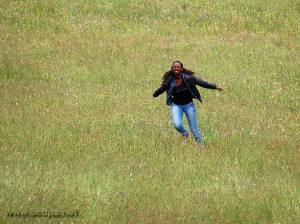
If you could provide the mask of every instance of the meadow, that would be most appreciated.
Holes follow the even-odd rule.
[[[289,0],[244,1],[232,0],[184,0],[180,1],[114,0],[52,0],[1,0],[0,5],[0,173],[0,223],[298,223],[300,219],[300,146],[299,137],[300,109],[299,105],[300,85],[300,31],[299,26],[300,2]],[[205,150],[200,150],[192,136],[185,145],[181,145],[181,136],[174,130],[171,119],[170,109],[165,103],[165,94],[153,99],[152,94],[161,84],[161,78],[175,60],[181,60],[186,67],[194,71],[197,76],[226,88],[226,94],[213,90],[198,88],[203,98],[203,105],[195,101],[199,126],[205,140]]]

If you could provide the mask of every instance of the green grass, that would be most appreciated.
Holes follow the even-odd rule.
[[[296,1],[206,1],[95,1],[57,1],[11,1],[5,0],[0,2],[0,142],[1,158],[0,219],[4,223],[45,223],[297,223],[300,216],[299,206],[300,202],[299,85],[300,70],[299,53],[299,23],[300,3]],[[204,103],[196,103],[199,126],[204,136],[206,151],[200,151],[193,137],[182,147],[179,134],[173,129],[169,107],[165,105],[165,95],[153,99],[152,94],[160,84],[162,76],[174,60],[180,60],[200,77],[226,88],[227,94],[199,87]],[[79,212],[79,217],[7,217],[8,212]]]

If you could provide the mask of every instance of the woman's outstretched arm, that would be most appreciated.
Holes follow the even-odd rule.
[[[226,92],[226,90],[224,88],[217,85],[213,83],[208,82],[198,77],[194,76],[195,84],[205,88],[212,89],[216,89],[221,92]]]
[[[161,86],[153,93],[153,97],[157,97],[158,96],[167,90],[167,86],[165,84],[161,84]]]

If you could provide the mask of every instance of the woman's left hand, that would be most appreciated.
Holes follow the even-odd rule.
[[[225,94],[226,90],[225,89],[219,86],[216,86],[216,89],[221,92],[224,92]]]

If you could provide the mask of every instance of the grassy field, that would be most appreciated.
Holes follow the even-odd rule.
[[[145,1],[47,0],[1,0],[0,5],[0,174],[0,223],[298,223],[300,215],[300,144],[299,139],[300,51],[300,2],[289,0],[246,1],[228,0]],[[165,105],[165,95],[153,99],[152,94],[160,84],[162,75],[176,59],[182,61],[186,67],[196,72],[197,76],[226,88],[227,94],[199,87],[204,103],[196,103],[199,126],[204,136],[206,148],[201,151],[192,138],[182,147],[180,135],[172,127],[170,108]]]

